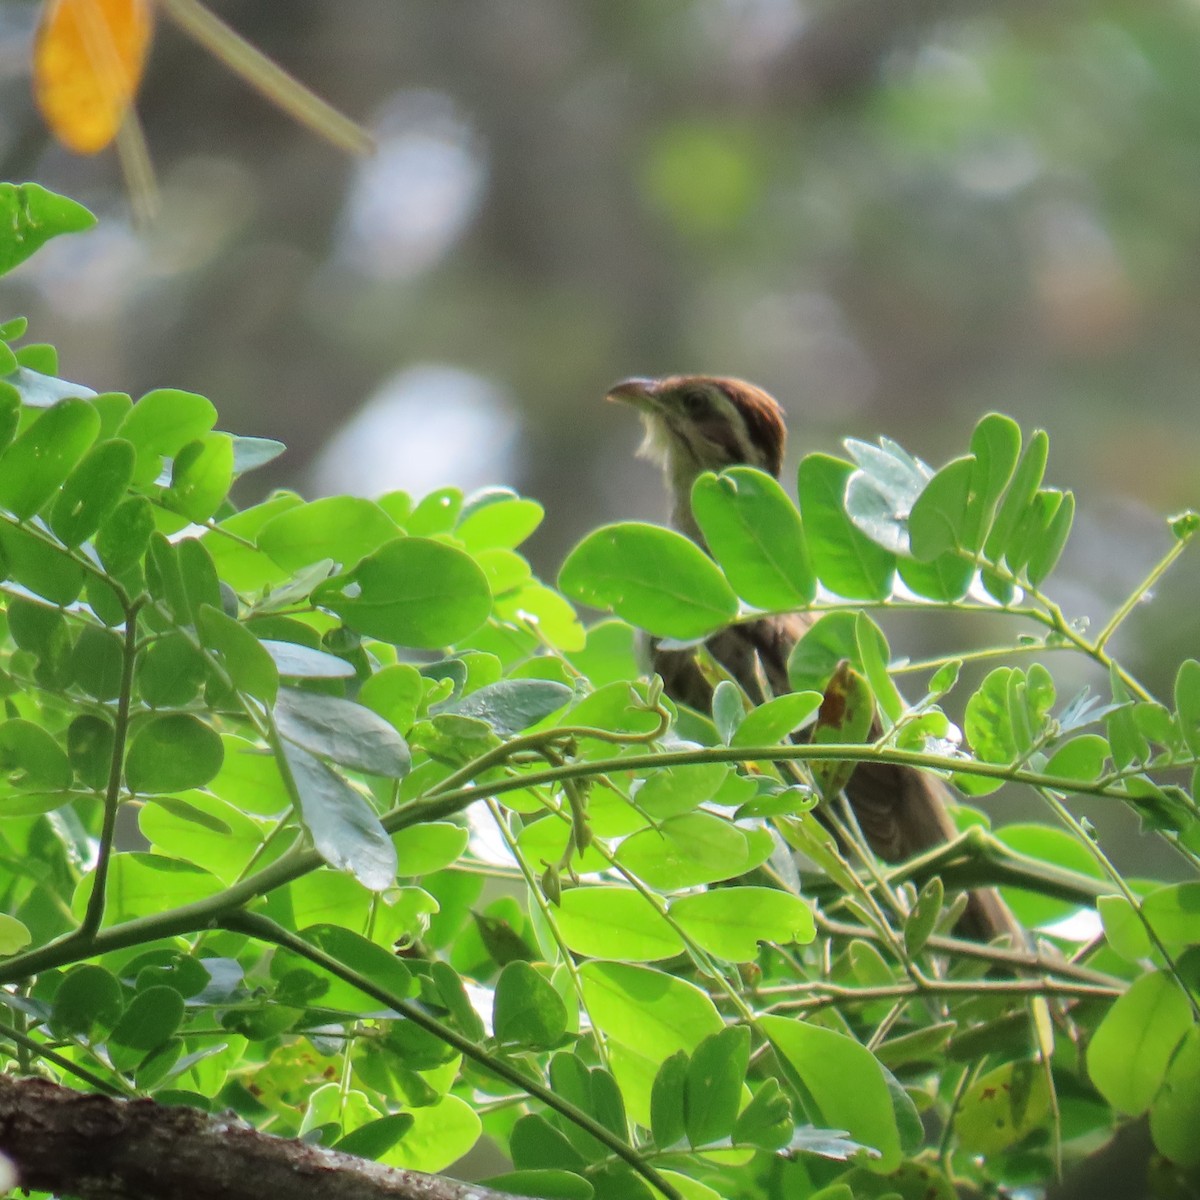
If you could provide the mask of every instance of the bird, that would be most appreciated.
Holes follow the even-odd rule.
[[[735,466],[752,466],[778,478],[783,465],[787,434],[784,410],[767,391],[742,379],[708,375],[672,375],[660,378],[627,378],[609,389],[605,399],[634,407],[642,415],[646,437],[638,454],[661,465],[671,502],[670,525],[707,549],[691,506],[692,486],[699,475]],[[958,836],[948,806],[954,801],[947,787],[935,776],[901,765],[865,761],[854,769],[843,791],[870,851],[887,864],[897,864],[938,847]],[[816,618],[808,612],[798,611],[735,623],[707,638],[704,648],[756,704],[791,690],[786,667],[792,649]],[[669,648],[651,640],[651,664],[669,698],[705,713],[710,710],[714,684],[702,667],[694,648]],[[972,891],[955,931],[980,942],[1021,933],[1015,919],[993,888]],[[828,815],[823,800],[816,813]]]

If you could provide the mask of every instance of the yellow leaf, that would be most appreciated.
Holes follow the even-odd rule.
[[[35,99],[50,129],[62,144],[78,154],[93,154],[107,146],[115,137],[136,92],[142,76],[153,27],[152,0],[49,0],[44,10],[34,49],[33,80]]]

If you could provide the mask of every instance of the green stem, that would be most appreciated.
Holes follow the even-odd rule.
[[[1177,540],[1132,593],[1115,612],[1095,639],[1094,646],[1100,652],[1119,627],[1163,575],[1183,552],[1188,544],[1186,540]]]
[[[104,801],[104,812],[97,859],[92,879],[92,888],[83,919],[75,935],[87,939],[98,930],[102,922],[106,901],[107,879],[110,867],[129,727],[134,671],[137,659],[137,618],[141,602],[134,602],[126,609],[121,681],[118,694],[113,746]]]
[[[1096,840],[1058,798],[1047,789],[1038,789],[1044,800],[1063,824],[1068,828],[1095,859],[1132,908],[1150,940],[1162,956],[1165,964],[1188,999],[1196,1019],[1200,1021],[1200,1005],[1174,959],[1159,936],[1151,921],[1144,915],[1139,899],[1126,883],[1121,874]]]

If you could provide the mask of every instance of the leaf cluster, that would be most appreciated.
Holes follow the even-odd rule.
[[[1070,528],[1070,496],[1043,486],[1046,441],[993,414],[978,424],[967,454],[936,473],[889,441],[801,463],[797,505],[774,479],[745,468],[699,479],[692,502],[712,557],[672,531],[635,523],[595,530],[570,553],[555,587],[537,578],[519,548],[543,517],[540,506],[507,490],[313,500],[285,491],[238,510],[229,487],[283,447],[221,431],[209,400],[183,391],[99,395],[59,377],[52,349],[24,344],[21,320],[0,326],[0,689],[1,1039],[12,1062],[90,1088],[192,1104],[398,1165],[439,1172],[486,1136],[513,1162],[493,1186],[540,1197],[951,1195],[957,1181],[1012,1187],[1048,1181],[1132,1115],[1144,1114],[1169,1172],[1195,1169],[1200,1090],[1196,984],[1200,663],[1182,663],[1172,697],[1155,697],[1110,654],[1109,641],[1140,593],[1088,638],[1042,590]],[[886,869],[851,837],[836,844],[811,811],[835,800],[853,762],[872,759],[922,767],[954,780],[966,798],[1012,783],[1040,797],[1054,823],[997,829],[963,804],[963,838],[917,862]],[[696,643],[728,623],[798,609],[814,618],[788,663],[793,692],[757,703],[723,679],[707,714],[678,709],[639,673],[634,630]],[[1022,619],[1018,640],[918,664],[895,659],[874,613],[910,607]],[[1103,935],[1081,946],[1051,927],[1024,945],[983,947],[952,936],[963,888],[998,884],[1027,924],[1047,927],[1066,913],[1099,915]],[[1076,807],[1080,797],[1133,809],[1190,874],[1173,883],[1124,880]],[[23,213],[0,257],[81,224],[74,206],[25,187],[0,195]],[[1062,652],[1092,665],[1102,691],[1061,701],[1048,662]],[[833,686],[859,715],[795,743]],[[1188,543],[1197,523],[1183,517],[1151,585]],[[613,613],[586,626],[572,600]],[[947,714],[947,696],[963,705],[961,732]]]

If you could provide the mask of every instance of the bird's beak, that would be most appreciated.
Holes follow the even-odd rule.
[[[647,378],[635,377],[623,380],[610,388],[606,394],[606,400],[628,404],[644,412],[653,412],[658,410],[658,402],[659,384],[657,380]]]

